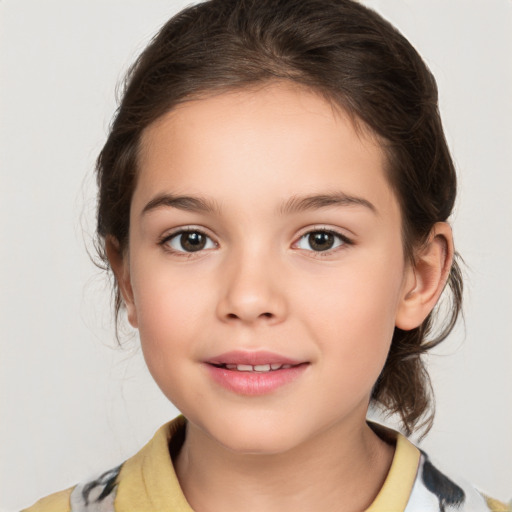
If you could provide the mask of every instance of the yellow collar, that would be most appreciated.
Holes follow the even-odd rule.
[[[140,512],[152,512],[156,510],[168,510],[174,512],[193,512],[182,491],[169,454],[169,441],[180,429],[184,428],[186,421],[183,416],[179,416],[159,429],[151,441],[144,446],[142,450],[123,464],[118,480],[119,485],[115,502],[116,509],[121,511],[136,510]],[[385,436],[396,439],[396,450],[388,475],[379,493],[366,512],[403,512],[406,506],[415,480],[420,457],[420,451],[401,434],[377,425],[371,425],[376,431],[384,431]]]

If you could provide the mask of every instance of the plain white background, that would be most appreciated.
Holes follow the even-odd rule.
[[[114,341],[107,282],[86,256],[94,226],[95,188],[92,168],[115,108],[114,85],[154,33],[172,13],[190,2],[178,0],[0,0],[0,398],[0,506],[7,510],[27,506],[41,496],[69,486],[93,472],[112,467],[138,450],[160,425],[178,413],[160,393],[146,371],[135,338],[121,350]],[[512,342],[510,323],[512,315],[512,1],[504,0],[364,0],[394,23],[413,42],[437,77],[446,132],[460,174],[460,193],[453,221],[456,245],[467,262],[466,327],[460,326],[435,356],[429,358],[437,399],[436,425],[422,445],[449,471],[463,476],[502,501],[512,498]]]

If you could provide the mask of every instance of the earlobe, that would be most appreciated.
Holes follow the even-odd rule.
[[[449,276],[454,254],[452,231],[450,225],[444,221],[434,224],[426,244],[417,251],[414,263],[409,264],[404,277],[404,283],[395,321],[395,326],[403,330],[410,330],[419,326],[433,309],[443,290]]]
[[[129,266],[128,254],[122,251],[116,238],[108,236],[105,242],[106,253],[112,269],[124,303],[126,308],[128,320],[134,328],[138,327],[137,318]]]

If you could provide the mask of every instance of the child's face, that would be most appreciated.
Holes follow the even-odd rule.
[[[403,261],[400,208],[384,174],[384,154],[373,138],[356,132],[348,118],[317,95],[284,84],[220,95],[183,104],[145,131],[138,181],[131,206],[129,250],[124,259],[124,293],[131,323],[139,329],[145,359],[159,387],[191,422],[191,427],[224,446],[243,452],[279,452],[297,446],[329,428],[351,429],[364,423],[371,391],[386,359],[400,307],[414,278],[412,270]],[[259,365],[258,371],[245,372],[231,365]],[[291,368],[266,371],[281,364],[294,364]]]

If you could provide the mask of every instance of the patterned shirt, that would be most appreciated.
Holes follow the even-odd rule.
[[[170,452],[178,450],[184,438],[186,420],[180,416],[174,420],[160,428],[150,442],[134,456],[119,466],[66,490],[42,499],[24,512],[193,512],[182,491],[175,472]],[[396,444],[395,454],[387,477],[377,496],[366,512],[512,512],[512,508],[486,496],[467,483],[452,480],[433,464],[428,456],[417,448],[405,436],[372,423],[374,429],[386,438],[392,438]]]

